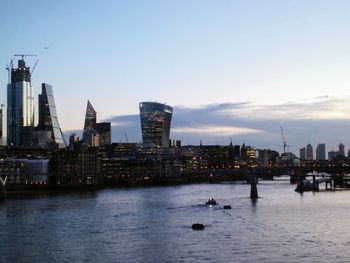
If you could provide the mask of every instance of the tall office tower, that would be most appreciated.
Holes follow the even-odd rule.
[[[169,143],[170,131],[173,108],[165,104],[154,102],[142,102],[139,104],[140,112],[141,124],[143,143],[148,144],[152,143],[158,146],[169,147]]]
[[[111,123],[109,122],[96,123],[97,118],[97,114],[90,102],[88,100],[87,105],[85,119],[83,134],[83,136],[82,140],[85,145],[94,147],[95,146],[100,146],[104,145],[111,144]]]
[[[111,123],[109,122],[102,122],[96,124],[96,129],[99,135],[99,145],[101,146],[111,144]]]
[[[53,93],[52,86],[43,82],[42,87],[42,93],[38,95],[39,109],[39,123],[37,129],[39,131],[46,132],[47,136],[43,133],[40,139],[42,139],[44,144],[46,140],[47,146],[51,145],[51,146],[55,145],[59,148],[63,148],[66,146],[64,141],[62,132],[58,121],[55,103]]]
[[[319,143],[316,148],[316,160],[326,160],[326,151],[325,147],[326,148],[324,143]]]
[[[338,151],[337,155],[345,156],[345,145],[342,143],[341,143],[337,146],[339,147],[339,151]]]
[[[91,104],[89,100],[88,99],[87,105],[85,119],[83,134],[82,138],[83,142],[84,143],[89,146],[98,146],[96,142],[97,140],[98,142],[98,135],[96,129],[95,131],[96,125],[97,114],[96,112]]]
[[[305,147],[301,147],[303,148],[300,148],[300,159],[302,160],[306,160],[306,151]]]
[[[31,75],[30,68],[26,66],[23,58],[18,61],[18,68],[11,68],[11,82],[7,86],[7,142],[9,146],[25,146],[31,144],[31,133],[34,126],[34,102],[33,89],[31,85]]]
[[[313,160],[313,148],[311,144],[308,144],[306,147],[306,159],[309,160]]]

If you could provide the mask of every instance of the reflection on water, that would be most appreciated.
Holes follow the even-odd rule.
[[[272,182],[263,180],[258,186],[260,199],[253,201],[249,198],[250,186],[243,183],[227,184],[202,184],[167,187],[158,187],[104,190],[99,192],[58,195],[20,196],[15,199],[11,197],[5,202],[0,204],[0,251],[2,256],[0,262],[118,262],[301,262],[346,262],[350,260],[348,249],[350,242],[349,225],[350,191],[310,193],[298,194],[294,192],[294,186],[283,180]],[[205,227],[204,231],[194,231],[190,228],[194,222],[204,223]],[[214,197],[219,205],[210,207],[204,205],[209,197]],[[222,205],[232,205],[232,210],[223,210]]]

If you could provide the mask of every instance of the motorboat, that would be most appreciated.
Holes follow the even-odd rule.
[[[206,205],[215,205],[218,203],[214,200],[216,199],[211,198],[210,197],[206,203]]]
[[[192,229],[195,230],[204,230],[204,225],[200,223],[195,223],[192,225]]]

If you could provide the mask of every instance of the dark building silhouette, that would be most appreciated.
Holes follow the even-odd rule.
[[[306,159],[308,160],[312,160],[314,159],[313,154],[313,148],[311,144],[308,144],[306,147]]]
[[[164,147],[169,147],[169,143],[170,131],[173,108],[165,104],[154,102],[142,102],[139,104],[140,112],[141,124],[143,143],[146,144],[153,144]]]
[[[307,148],[304,147],[300,148],[300,160],[306,160],[306,149]]]
[[[96,129],[99,135],[99,143],[102,147],[102,145],[106,145],[111,144],[111,123],[109,122],[102,122],[96,124]]]
[[[316,160],[326,160],[326,148],[324,143],[319,143],[316,148]]]

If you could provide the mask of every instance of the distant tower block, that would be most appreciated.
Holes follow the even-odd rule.
[[[154,144],[158,146],[165,147],[169,147],[169,143],[170,131],[173,109],[172,107],[165,104],[154,102],[142,102],[139,104],[140,112],[141,124],[143,143],[148,144]]]

